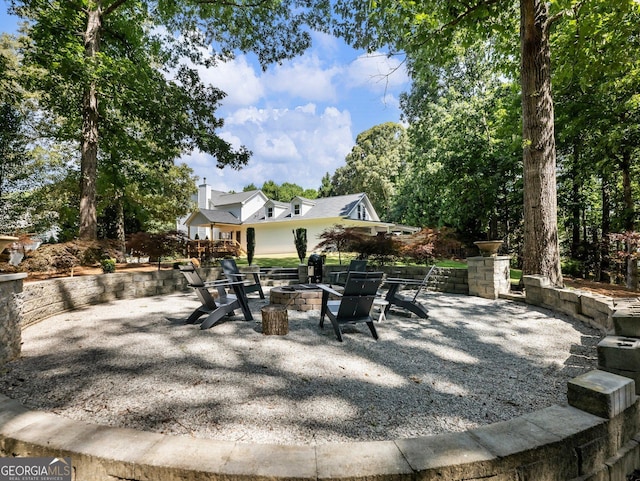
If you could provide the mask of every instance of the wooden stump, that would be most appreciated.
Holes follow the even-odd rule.
[[[261,308],[262,318],[262,333],[265,335],[286,335],[288,332],[288,316],[286,307],[281,305],[269,305]]]

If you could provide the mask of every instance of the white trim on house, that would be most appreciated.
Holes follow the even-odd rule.
[[[198,209],[185,218],[178,221],[178,229],[184,231],[193,239],[197,232],[200,239],[217,239],[224,238],[237,240],[246,249],[246,230],[250,227],[255,228],[255,255],[296,254],[292,230],[299,228],[307,228],[308,252],[312,253],[320,242],[319,235],[336,225],[342,225],[346,227],[358,227],[373,235],[380,232],[391,232],[396,224],[381,222],[373,206],[365,193],[314,199],[296,197],[289,203],[278,202],[267,198],[260,190],[231,194],[216,191],[205,184],[199,186],[197,199]]]

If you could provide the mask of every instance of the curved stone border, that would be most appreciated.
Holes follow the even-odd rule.
[[[17,402],[0,395],[0,453],[5,456],[32,456],[71,457],[76,479],[96,481],[131,480],[191,480],[214,479],[254,480],[258,479],[297,480],[331,479],[338,480],[373,479],[414,480],[468,480],[473,479],[563,481],[574,479],[622,480],[640,464],[639,406],[636,401],[615,417],[607,420],[569,406],[554,406],[511,420],[460,433],[388,441],[330,444],[313,446],[258,445],[200,439],[107,427],[72,421],[53,414],[27,410]]]
[[[97,481],[121,479],[136,480],[185,480],[211,478],[241,480],[272,479],[276,480],[329,479],[459,480],[490,478],[496,481],[581,480],[625,481],[625,476],[640,466],[640,403],[634,393],[635,387],[631,379],[595,370],[597,383],[590,379],[570,389],[580,409],[570,406],[554,406],[508,421],[485,426],[466,432],[411,439],[303,446],[259,445],[214,441],[93,425],[69,420],[53,414],[28,410],[16,401],[0,394],[0,454],[7,456],[71,456],[76,479]],[[114,279],[100,279],[82,301],[90,303],[119,298],[106,288]],[[142,289],[128,292],[132,296],[159,294],[158,289],[169,289],[159,272],[156,279],[142,279]],[[0,279],[0,285],[12,284],[11,289],[0,290],[5,299],[19,299],[23,279]],[[69,309],[78,305],[70,297],[58,304],[58,308]],[[46,297],[45,286],[35,286],[42,292],[33,299]],[[608,419],[587,412],[608,413]],[[57,288],[58,292],[73,292]]]

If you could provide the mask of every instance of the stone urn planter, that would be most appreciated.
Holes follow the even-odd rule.
[[[480,250],[481,255],[484,257],[497,256],[497,253],[504,241],[502,240],[490,240],[486,241],[475,241],[474,243]]]

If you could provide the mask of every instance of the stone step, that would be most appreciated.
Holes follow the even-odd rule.
[[[607,368],[621,369],[636,372],[640,371],[640,339],[620,336],[607,336],[597,344],[598,362],[599,365]]]

